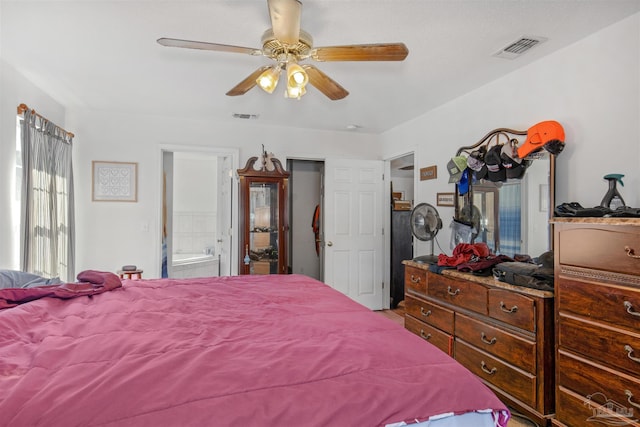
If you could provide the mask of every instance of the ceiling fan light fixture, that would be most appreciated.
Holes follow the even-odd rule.
[[[281,67],[278,65],[265,70],[256,80],[256,84],[260,87],[266,92],[271,94],[275,89],[278,83],[281,71]]]
[[[308,82],[308,76],[305,70],[301,66],[294,62],[289,62],[287,65],[287,78],[288,86],[291,87],[304,88]]]
[[[285,98],[289,98],[298,99],[298,100],[306,93],[306,89],[303,85],[302,87],[291,86],[289,84],[285,92]]]

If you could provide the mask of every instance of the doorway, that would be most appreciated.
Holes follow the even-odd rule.
[[[377,310],[383,308],[385,303],[384,287],[384,202],[384,162],[380,160],[367,160],[326,158],[321,161],[299,160],[288,160],[287,167],[290,173],[290,216],[291,220],[290,246],[290,271],[299,274],[303,264],[302,251],[312,252],[307,258],[312,260],[314,269],[318,269],[318,279],[370,309]],[[316,232],[313,228],[316,206],[320,207],[319,217],[320,225]]]
[[[237,189],[233,184],[234,179],[233,172],[237,167],[237,153],[233,150],[225,150],[182,147],[166,147],[161,150],[162,160],[162,182],[161,277],[174,278],[181,278],[230,275],[237,274],[237,238],[232,232],[236,226],[237,209],[234,202],[237,198]]]
[[[404,299],[404,267],[401,261],[413,259],[413,237],[411,232],[410,219],[411,210],[414,205],[414,153],[408,153],[389,160],[391,201],[390,210],[390,241],[389,245],[390,271],[389,307],[394,310]]]
[[[303,274],[323,282],[323,265],[322,222],[322,186],[324,165],[324,161],[309,160],[287,159],[287,169],[290,173],[289,184],[289,215],[290,221],[289,244],[289,252],[287,256],[291,272],[297,274]]]

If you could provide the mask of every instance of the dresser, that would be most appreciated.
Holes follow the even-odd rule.
[[[563,218],[554,220],[555,285],[557,330],[556,381],[556,417],[552,423],[557,426],[640,425],[640,219],[588,218]]]
[[[554,350],[553,293],[510,285],[496,280],[492,277],[483,277],[447,269],[440,274],[429,271],[427,265],[405,260],[405,327],[450,355],[484,381],[507,405],[529,417],[540,425],[548,425],[554,411]]]

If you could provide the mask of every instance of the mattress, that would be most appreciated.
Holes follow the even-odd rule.
[[[429,422],[431,426],[451,427],[463,417],[479,417],[477,422],[505,426],[510,414],[505,406],[480,380],[443,352],[388,319],[360,305],[326,285],[303,275],[275,275],[185,279],[127,280],[107,292],[62,299],[50,295],[0,311],[0,413],[6,425],[79,426],[262,426],[283,425],[326,426],[386,426]]]

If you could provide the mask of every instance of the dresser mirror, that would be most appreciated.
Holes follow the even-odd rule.
[[[472,235],[471,243],[486,242],[493,253],[511,256],[518,254],[525,254],[536,257],[553,248],[553,231],[549,222],[552,217],[555,204],[554,196],[555,184],[555,157],[543,149],[532,155],[524,175],[519,179],[508,179],[503,182],[494,182],[484,179],[470,183],[468,193],[459,195],[459,186],[455,185],[455,219],[471,224],[475,229]],[[472,147],[463,147],[457,154],[476,148],[479,144]]]

